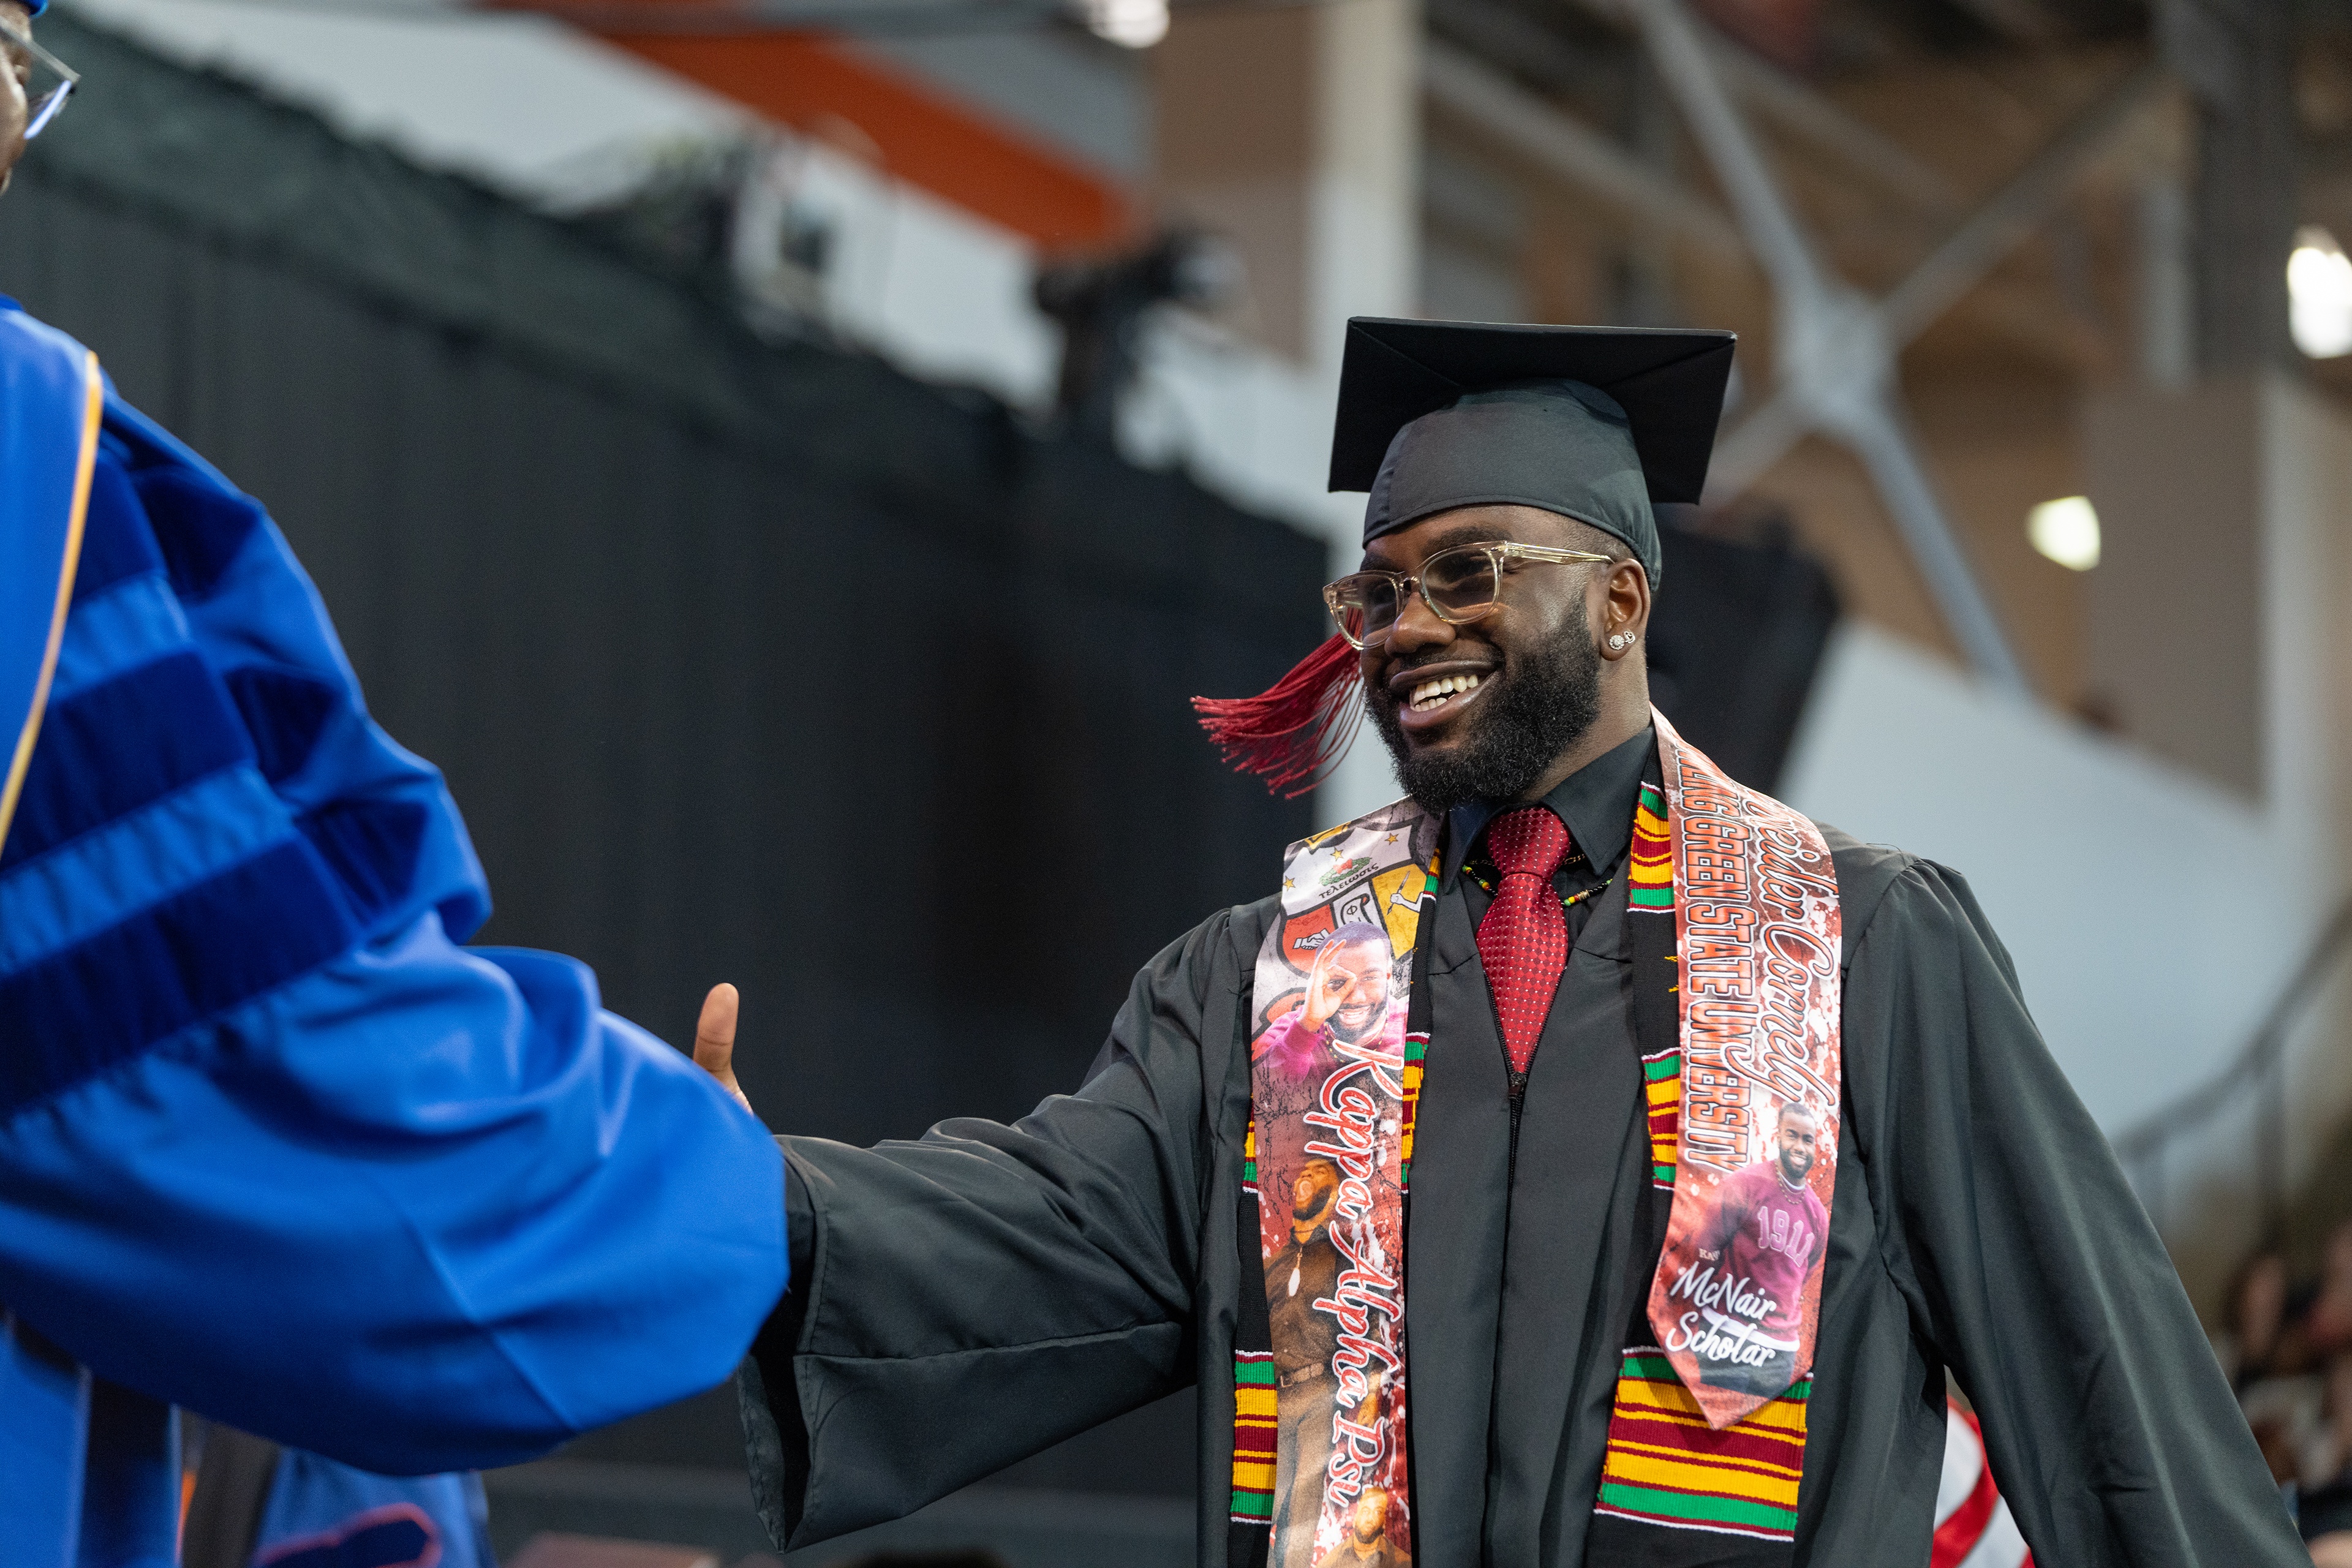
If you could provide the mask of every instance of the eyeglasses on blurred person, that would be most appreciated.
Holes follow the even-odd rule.
[[[55,119],[79,81],[79,74],[33,38],[24,28],[0,15],[0,54],[5,56],[26,106],[25,141],[37,137]]]

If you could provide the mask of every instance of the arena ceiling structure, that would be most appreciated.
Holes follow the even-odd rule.
[[[1741,319],[1767,369],[1748,381],[1718,457],[1711,498],[1735,499],[1806,437],[1823,437],[1859,462],[1955,651],[1985,679],[2022,692],[2034,683],[1921,447],[1902,384],[1905,363],[1990,350],[2078,380],[2146,374],[2160,383],[2301,363],[2288,336],[2284,263],[2301,222],[2352,222],[2352,75],[2344,5],[2189,0],[1426,0],[1420,71],[1434,158],[1453,140],[1569,192],[1582,221],[1621,227],[1613,319]],[[1032,29],[1119,37],[1102,0],[536,0],[529,6],[670,59],[719,38],[884,37]],[[1045,228],[1100,247],[1149,220],[1148,193]],[[1146,0],[1177,15],[1289,8],[1297,0]]]

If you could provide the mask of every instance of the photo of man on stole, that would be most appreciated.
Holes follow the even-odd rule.
[[[1386,1154],[1398,1137],[1405,1005],[1389,932],[1359,919],[1302,936],[1312,946],[1303,989],[1281,993],[1252,1047],[1258,1123],[1262,1254],[1279,1412],[1271,1568],[1320,1568],[1324,1563],[1403,1566],[1411,1563],[1403,1498],[1402,1378],[1393,1378],[1402,1298],[1402,1197]]]

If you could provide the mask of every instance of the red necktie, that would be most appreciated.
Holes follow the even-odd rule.
[[[1538,805],[1515,809],[1496,818],[1485,835],[1488,855],[1501,873],[1501,884],[1476,933],[1476,943],[1495,1002],[1506,1050],[1514,1073],[1525,1073],[1536,1048],[1566,961],[1569,943],[1565,914],[1550,879],[1569,854],[1570,839],[1563,822],[1549,808]]]

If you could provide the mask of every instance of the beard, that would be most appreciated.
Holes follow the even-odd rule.
[[[1473,800],[1508,801],[1521,797],[1565,752],[1584,737],[1599,719],[1601,657],[1582,617],[1551,643],[1493,678],[1466,733],[1456,743],[1434,753],[1412,751],[1398,719],[1399,703],[1368,692],[1366,706],[1392,758],[1400,783],[1425,808],[1441,815]]]
[[[1378,1005],[1357,1009],[1342,1008],[1334,1013],[1330,1021],[1331,1033],[1340,1043],[1357,1045],[1377,1031],[1379,1026],[1385,1022],[1387,1008],[1384,1002]],[[1350,1011],[1358,1014],[1350,1020]]]

